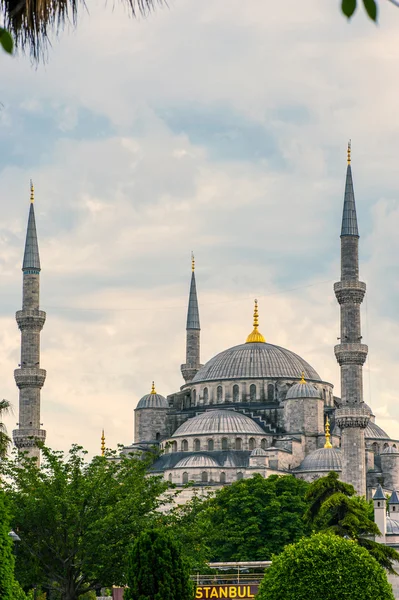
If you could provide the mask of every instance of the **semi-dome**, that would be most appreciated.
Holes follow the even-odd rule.
[[[269,454],[262,448],[256,448],[251,452],[251,456],[266,456]]]
[[[238,412],[220,409],[222,410],[210,410],[187,420],[176,430],[172,437],[179,437],[189,435],[222,434],[260,434],[265,435],[265,433],[259,425],[250,418]]]
[[[168,408],[168,403],[166,398],[156,392],[154,382],[152,384],[152,389],[150,393],[143,396],[137,404],[136,409],[155,408]]]
[[[296,354],[284,348],[267,343],[256,342],[242,344],[226,350],[217,355],[200,368],[191,383],[225,380],[260,378],[278,378],[299,379],[302,372],[307,379],[315,381],[321,381],[320,376],[306,361]]]
[[[392,446],[387,446],[381,453],[382,455],[391,454],[399,454],[399,450],[396,447]]]
[[[316,450],[308,454],[296,470],[296,471],[319,472],[342,471],[342,464],[341,451],[337,448],[325,448],[325,447]]]
[[[399,521],[393,519],[389,517],[387,517],[386,522],[386,533],[389,534],[393,534],[398,535],[399,533]]]
[[[306,382],[304,378],[298,383],[293,385],[288,391],[286,395],[286,399],[307,398],[320,398],[320,392],[312,385]]]
[[[216,460],[209,456],[204,454],[194,454],[196,455],[191,455],[183,458],[176,464],[174,468],[186,468],[191,467],[189,468],[198,467],[202,468],[205,467],[220,467]]]
[[[389,435],[380,427],[377,424],[373,422],[369,421],[369,422],[365,430],[365,438],[378,439],[390,439]]]

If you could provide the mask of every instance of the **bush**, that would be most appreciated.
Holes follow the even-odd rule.
[[[384,570],[367,551],[353,542],[331,534],[320,533],[301,540],[295,544],[287,546],[279,556],[273,557],[273,563],[266,573],[259,590],[257,600],[393,600],[393,593]]]

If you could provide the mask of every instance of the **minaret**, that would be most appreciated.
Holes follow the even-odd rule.
[[[195,275],[195,261],[193,253],[192,256],[192,271],[188,309],[186,331],[186,363],[181,365],[181,372],[186,383],[190,383],[201,366],[200,361],[200,325],[198,304]]]
[[[40,449],[36,446],[36,441],[45,442],[46,432],[40,428],[40,392],[46,377],[46,371],[40,368],[40,333],[45,323],[46,315],[44,311],[39,310],[40,263],[34,209],[34,189],[31,181],[31,200],[22,270],[23,274],[23,301],[22,310],[16,313],[16,318],[21,334],[21,355],[20,368],[14,371],[15,382],[19,389],[19,428],[13,431],[13,437],[16,447],[22,452],[27,452],[28,456],[36,458],[40,464]]]
[[[366,291],[366,285],[359,280],[359,267],[358,250],[359,238],[351,166],[351,146],[349,141],[348,148],[348,159],[341,234],[341,281],[334,284],[335,295],[340,305],[341,315],[341,331],[340,344],[335,346],[335,356],[341,368],[341,408],[336,411],[335,420],[341,431],[342,467],[342,480],[353,485],[358,495],[366,496],[366,472],[364,431],[369,421],[370,411],[363,401],[363,382],[362,369],[368,353],[368,347],[362,343],[360,315],[360,307]]]

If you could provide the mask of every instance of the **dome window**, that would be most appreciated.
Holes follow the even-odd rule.
[[[182,482],[183,484],[187,484],[189,480],[189,477],[188,472],[183,472],[182,478]]]
[[[222,450],[228,450],[228,439],[226,438],[222,438]]]
[[[203,483],[207,483],[208,481],[208,473],[206,472],[202,472],[201,477],[201,482]]]
[[[267,397],[268,401],[274,401],[274,385],[270,383],[267,388]]]
[[[238,472],[237,475],[237,480],[242,480],[243,478],[243,474],[242,472]]]
[[[171,484],[172,482],[172,473],[169,473],[168,479]]]
[[[220,483],[226,483],[226,474],[225,472],[221,472],[220,475]]]
[[[240,438],[236,438],[235,443],[235,449],[238,450],[242,450],[242,439]]]
[[[196,391],[197,390],[193,389],[191,395],[191,402],[192,400],[191,404],[192,406],[196,406]]]
[[[217,401],[218,403],[222,403],[223,401],[223,390],[222,386],[218,386],[217,389]]]
[[[177,452],[177,442],[175,441],[173,441],[171,447],[172,445],[172,452]]]
[[[251,384],[250,387],[250,400],[252,401],[256,401],[256,386],[255,384]]]
[[[262,449],[266,449],[267,445],[267,440],[263,438],[261,441],[261,447]]]
[[[200,451],[201,448],[199,447],[201,446],[200,441],[199,439],[195,439],[194,442],[194,451]]]
[[[187,440],[183,440],[181,443],[181,450],[186,452],[187,450],[188,452],[188,442]]]
[[[251,451],[255,449],[256,443],[255,439],[254,438],[250,438],[249,441],[249,450],[251,450]]]
[[[209,439],[207,443],[207,447],[208,451],[213,451],[214,449],[214,443],[213,439]]]
[[[240,396],[239,386],[236,383],[233,387],[233,401],[235,402],[239,402]]]
[[[203,399],[205,404],[209,403],[208,402],[208,397],[209,399],[208,393],[208,389],[206,386],[203,391]]]

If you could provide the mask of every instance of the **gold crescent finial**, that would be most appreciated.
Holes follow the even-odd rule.
[[[154,381],[153,380],[152,385],[151,394],[156,394],[155,385]]]
[[[102,430],[101,443],[101,455],[104,456],[105,456],[105,440],[104,429]]]
[[[330,441],[330,425],[329,420],[327,415],[326,419],[325,428],[325,443],[324,448],[332,448],[332,445]]]
[[[301,374],[301,378],[300,382],[301,384],[305,384],[306,382],[305,378],[305,374],[303,370]]]
[[[195,253],[191,252],[191,260],[192,272],[196,271],[195,270],[195,259],[194,254]]]
[[[351,140],[348,141],[347,154],[347,164],[350,165],[351,163]]]
[[[30,202],[33,203],[34,203],[34,188],[32,178],[30,181]]]
[[[263,335],[258,331],[259,321],[258,306],[258,302],[256,298],[254,302],[253,325],[254,328],[251,334],[247,338],[246,343],[265,343],[266,341]]]

